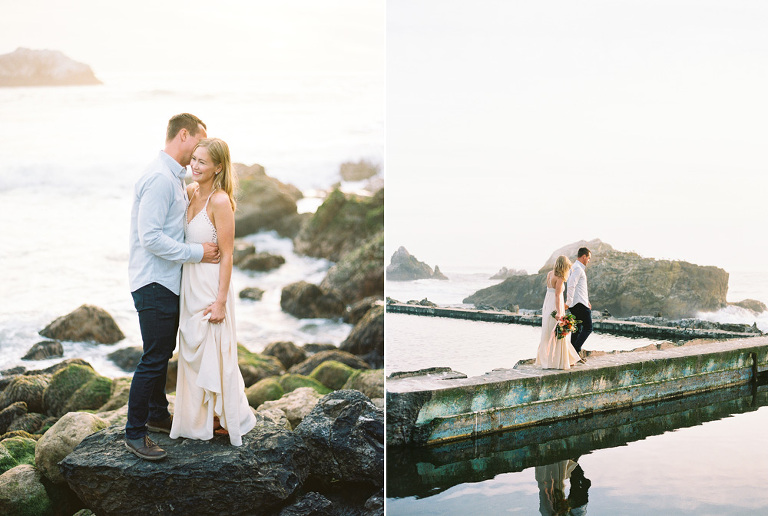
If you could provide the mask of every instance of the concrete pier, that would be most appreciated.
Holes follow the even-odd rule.
[[[425,374],[393,375],[386,382],[387,424],[387,445],[432,444],[478,436],[632,406],[655,402],[727,387],[747,384],[768,369],[768,336],[746,339],[669,347],[664,349],[607,354],[588,359],[587,364],[575,366],[568,371],[542,369],[529,364],[519,363],[512,369],[498,369],[480,376],[468,378],[464,375],[448,370],[434,370]]]
[[[682,328],[678,327],[658,326],[637,322],[624,321],[613,319],[597,319],[592,322],[594,332],[630,337],[642,337],[651,339],[678,340],[709,339],[734,339],[755,337],[760,334],[723,330]],[[502,323],[509,323],[536,326],[541,326],[541,315],[528,315],[497,311],[455,308],[431,307],[398,303],[393,303],[386,306],[386,311],[392,313],[471,320]]]

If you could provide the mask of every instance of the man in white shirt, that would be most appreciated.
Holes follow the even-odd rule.
[[[582,357],[582,361],[587,361],[581,351],[584,343],[592,331],[591,305],[589,301],[586,272],[585,268],[591,259],[591,252],[587,247],[583,247],[578,250],[577,259],[573,266],[569,277],[567,281],[567,295],[565,309],[570,311],[578,320],[582,321],[579,325],[578,330],[571,335],[571,342],[574,348]]]

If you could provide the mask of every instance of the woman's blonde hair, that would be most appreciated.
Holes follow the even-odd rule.
[[[216,138],[201,139],[195,148],[202,147],[207,149],[211,159],[215,165],[219,165],[223,168],[214,176],[213,189],[220,189],[228,194],[233,211],[236,209],[236,203],[235,196],[237,188],[237,178],[232,169],[229,149],[227,143],[220,139]]]
[[[557,258],[554,267],[554,275],[560,277],[566,280],[567,276],[571,268],[572,264],[566,256],[562,255]]]

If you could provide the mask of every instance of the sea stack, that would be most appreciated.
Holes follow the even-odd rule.
[[[0,55],[0,87],[39,86],[90,85],[102,84],[95,76],[89,65],[72,60],[60,51],[52,50],[36,50],[19,47],[14,52]]]

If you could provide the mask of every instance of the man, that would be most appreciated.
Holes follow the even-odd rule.
[[[187,199],[183,178],[195,147],[200,140],[206,137],[206,126],[198,117],[185,113],[171,117],[168,124],[165,147],[135,185],[130,229],[129,280],[135,307],[138,312],[143,344],[143,354],[133,376],[128,403],[128,418],[125,430],[125,445],[132,452],[143,459],[158,460],[166,457],[166,452],[148,438],[147,430],[170,432],[171,420],[165,390],[168,362],[175,348],[179,321],[179,295],[181,283],[181,264],[187,262],[217,263],[219,259],[218,246],[212,243],[198,244],[184,244],[184,233]]]
[[[586,272],[585,268],[591,259],[591,252],[587,247],[583,247],[578,250],[577,259],[573,266],[569,277],[567,280],[567,295],[565,309],[570,311],[577,319],[582,321],[579,326],[578,330],[572,334],[571,341],[574,348],[582,358],[582,362],[586,362],[585,353],[582,353],[582,346],[592,331],[591,305],[588,296],[588,290]]]

